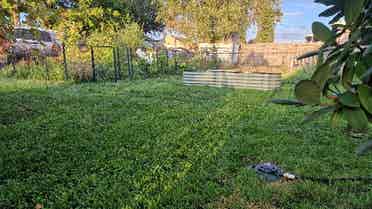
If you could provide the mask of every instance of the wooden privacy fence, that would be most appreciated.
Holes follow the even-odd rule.
[[[241,49],[239,53],[239,64],[242,66],[280,66],[285,69],[288,69],[288,71],[292,71],[298,68],[308,65],[313,65],[318,61],[314,57],[298,61],[297,58],[302,55],[311,51],[317,50],[321,47],[321,43],[287,43],[258,43],[256,44],[248,44],[242,45]]]
[[[314,57],[301,60],[297,60],[298,57],[311,51],[317,50],[321,47],[321,43],[267,43],[245,44],[240,45],[240,48],[236,47],[232,44],[223,44],[219,43],[214,47],[210,44],[203,44],[200,48],[200,54],[205,64],[212,62],[220,69],[236,68],[239,67],[241,72],[254,72],[277,73],[288,73],[303,67],[316,64],[318,60]]]
[[[267,91],[276,89],[281,87],[281,74],[253,73],[246,73],[217,70],[210,70],[212,71],[200,72],[184,72],[183,79],[185,85],[193,85],[204,86],[221,87],[225,87],[243,89],[263,90]]]

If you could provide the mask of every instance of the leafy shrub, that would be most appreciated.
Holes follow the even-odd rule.
[[[84,82],[92,80],[93,76],[92,71],[91,64],[86,62],[75,62],[71,63],[68,69],[69,69],[69,75],[71,79],[77,82]]]
[[[48,59],[46,62],[30,62],[32,63],[21,62],[15,65],[15,69],[14,70],[12,66],[6,66],[2,71],[1,69],[0,73],[3,76],[19,79],[26,80],[43,80],[60,81],[64,80],[64,72],[63,65],[59,64],[57,61],[51,60]]]
[[[349,128],[355,132],[367,132],[369,122],[372,121],[372,13],[372,0],[317,0],[317,2],[330,7],[319,16],[329,17],[334,16],[330,23],[334,27],[331,29],[319,22],[313,23],[313,31],[315,38],[324,42],[324,44],[319,51],[309,53],[300,58],[319,56],[319,61],[316,70],[310,79],[300,81],[296,86],[295,90],[295,94],[298,101],[290,101],[286,104],[305,105],[312,105],[319,106],[320,109],[307,117],[305,121],[311,121],[324,114],[332,113],[332,121],[337,123],[337,119],[342,117],[347,120]],[[346,24],[334,24],[345,17]],[[345,34],[349,34],[347,40],[340,41]]]
[[[163,54],[160,54],[156,57],[154,57],[151,63],[143,59],[135,59],[134,62],[134,66],[135,74],[139,74],[135,77],[148,78],[160,77],[166,75],[173,75],[180,74],[184,71],[190,68],[191,65],[185,61],[180,59],[179,57],[174,57],[170,58],[166,56],[168,55],[161,53]]]

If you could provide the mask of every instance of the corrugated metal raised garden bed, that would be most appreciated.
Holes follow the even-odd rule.
[[[265,90],[265,91],[280,88],[281,84],[282,77],[280,73],[248,73],[236,71],[222,70],[211,70],[204,72],[184,72],[183,79],[185,85],[197,85],[201,86],[224,87],[244,89]]]

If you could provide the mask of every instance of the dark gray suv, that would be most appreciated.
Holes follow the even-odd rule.
[[[9,64],[12,62],[18,62],[19,60],[32,58],[32,56],[53,57],[57,57],[61,54],[62,48],[61,43],[57,40],[56,33],[50,30],[45,30],[40,28],[20,27],[16,27],[14,30],[14,42],[9,42],[4,40],[0,40],[0,68],[7,64]]]
[[[16,27],[14,32],[15,38],[15,42],[11,45],[10,52],[17,57],[26,57],[32,55],[33,52],[37,53],[38,55],[50,57],[55,57],[60,55],[62,48],[61,43],[57,40],[55,32],[50,30],[46,30],[39,28],[20,27]]]

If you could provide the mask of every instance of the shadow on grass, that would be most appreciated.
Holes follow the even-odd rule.
[[[19,89],[14,85],[8,85],[6,88],[2,87],[0,94],[1,101],[0,102],[0,125],[8,126],[16,124],[19,122],[29,121],[34,119],[44,114],[48,111],[50,105],[55,104],[55,99],[47,94],[49,91],[47,86],[37,86],[36,88],[23,86]],[[59,88],[66,85],[61,84],[59,85],[54,85],[50,88]],[[20,81],[13,81],[18,83]]]

